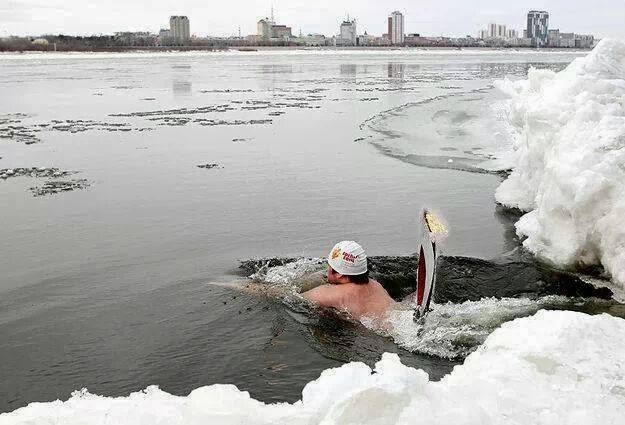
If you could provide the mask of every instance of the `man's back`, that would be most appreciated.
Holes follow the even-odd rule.
[[[336,285],[324,285],[316,288],[303,294],[305,298],[323,307],[330,307],[346,313],[354,319],[359,320],[364,317],[369,317],[375,319],[380,319],[384,318],[387,312],[396,303],[388,294],[381,284],[371,278],[368,283],[363,284],[349,283],[344,283]]]

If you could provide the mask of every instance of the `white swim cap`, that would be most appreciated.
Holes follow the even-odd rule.
[[[328,257],[328,264],[337,272],[342,275],[352,276],[362,274],[367,271],[367,257],[363,248],[357,243],[353,241],[343,241],[336,244],[329,254]]]

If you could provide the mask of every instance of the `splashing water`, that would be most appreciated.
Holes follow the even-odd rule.
[[[389,312],[387,320],[381,321],[363,317],[361,322],[365,327],[381,335],[392,338],[395,343],[408,351],[450,359],[464,358],[480,346],[493,331],[504,323],[516,318],[529,316],[542,309],[564,309],[572,307],[573,299],[560,296],[547,296],[539,299],[515,298],[496,299],[492,298],[485,298],[479,301],[469,301],[462,303],[432,304],[432,309],[425,319],[415,321],[414,316],[415,307],[411,299],[397,304],[395,309]],[[272,287],[281,287],[284,301],[287,308],[291,309],[300,304],[298,293],[312,274],[325,269],[325,259],[300,259],[285,265],[270,267],[255,273],[252,277]],[[442,222],[437,237],[446,235],[446,227]]]
[[[321,258],[302,258],[284,265],[271,267],[265,269],[261,269],[250,276],[251,279],[264,282],[270,284],[280,284],[284,285],[292,283],[302,278],[306,275],[312,273],[325,269],[325,260]]]
[[[479,301],[469,301],[459,304],[450,303],[437,305],[433,303],[431,312],[423,319],[414,321],[414,306],[410,303],[401,303],[397,309],[390,311],[386,324],[377,323],[369,319],[362,321],[365,326],[375,331],[383,333],[390,337],[400,346],[406,350],[451,359],[465,357],[482,344],[493,331],[504,323],[522,317],[529,316],[542,309],[561,309],[572,303],[567,297],[548,296],[537,300],[525,299],[504,299],[486,298]]]

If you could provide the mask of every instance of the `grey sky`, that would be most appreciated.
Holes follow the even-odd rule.
[[[547,0],[507,2],[503,0],[439,0],[432,2],[409,0],[373,1],[351,0],[273,0],[277,22],[291,26],[296,35],[300,30],[304,33],[318,32],[330,35],[337,33],[339,23],[348,14],[357,20],[359,33],[381,34],[385,31],[386,17],[392,10],[401,10],[406,16],[406,33],[420,33],[424,35],[474,35],[489,22],[502,23],[519,30],[523,30],[525,17],[528,9],[543,9],[550,12],[550,26],[567,32],[592,33],[597,36],[625,38],[625,0],[595,0],[591,2],[580,2],[569,0]],[[146,30],[156,32],[159,28],[168,26],[168,17],[172,14],[189,15],[192,33],[199,35],[235,35],[240,27],[243,35],[255,33],[257,19],[270,14],[271,0],[232,0],[228,1],[202,0],[15,0],[0,0],[0,36],[52,33],[78,34],[109,33],[128,30]]]

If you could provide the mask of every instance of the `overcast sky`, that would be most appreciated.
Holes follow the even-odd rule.
[[[423,35],[448,35],[455,36],[474,35],[489,22],[501,23],[522,31],[528,9],[543,9],[550,12],[550,28],[558,28],[566,32],[591,33],[599,37],[614,37],[625,38],[625,0],[595,0],[591,1],[565,0],[508,1],[502,0],[439,0],[432,2],[411,0],[369,1],[361,0],[273,0],[276,22],[292,26],[294,34],[321,33],[328,35],[336,34],[340,23],[348,14],[357,20],[358,32],[379,35],[385,32],[386,18],[391,11],[399,10],[405,14],[405,33],[419,33]],[[119,31],[157,31],[162,27],[168,27],[168,15],[179,14],[189,16],[192,34],[225,36],[238,34],[239,26],[243,35],[256,33],[256,20],[270,14],[271,0],[105,0],[0,0],[0,36],[13,35],[35,35],[48,33],[83,34],[109,34]]]

